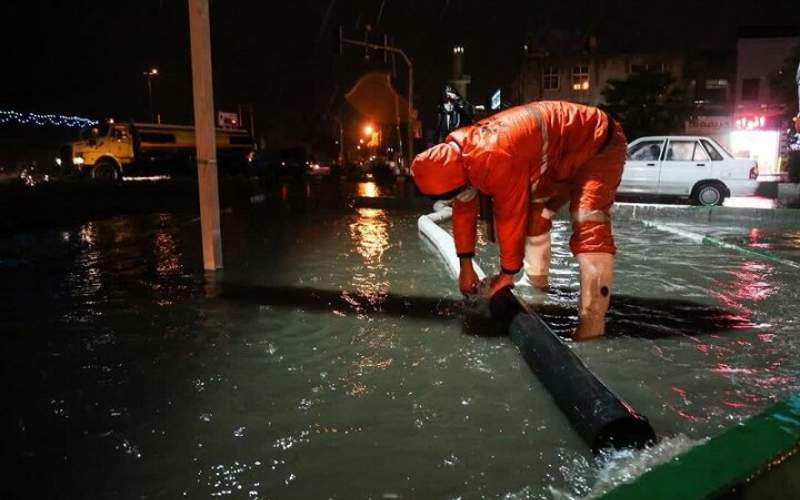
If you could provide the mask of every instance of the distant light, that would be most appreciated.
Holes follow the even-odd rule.
[[[58,166],[61,166],[62,165],[62,161],[61,158],[57,158],[56,157],[55,162]]]
[[[126,176],[122,177],[122,180],[126,182],[153,182],[157,181],[168,180],[172,177],[168,175],[157,175],[155,176],[128,177]]]
[[[363,182],[359,183],[357,187],[359,196],[370,198],[374,198],[380,196],[380,191],[377,185],[373,182]],[[371,179],[371,174],[368,174],[367,177]]]
[[[462,46],[455,46],[453,49],[453,53],[457,54],[461,54],[464,53],[464,47]]]
[[[75,116],[69,116],[50,114],[40,114],[23,112],[19,112],[11,110],[0,110],[0,124],[13,123],[23,125],[52,126],[62,126],[80,128],[91,126],[100,123],[96,120]]]
[[[372,135],[374,131],[374,127],[370,124],[369,124],[364,127],[364,131],[365,135]]]
[[[746,158],[756,160],[758,165],[759,175],[773,175],[778,173],[778,165],[780,142],[780,131],[753,130],[737,130],[730,133],[730,144],[732,152],[736,158]]]
[[[778,204],[777,200],[758,196],[754,196],[750,197],[731,197],[724,200],[723,205],[728,207],[751,208],[776,208]]]

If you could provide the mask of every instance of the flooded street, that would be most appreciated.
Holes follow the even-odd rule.
[[[318,183],[281,187],[263,204],[222,213],[225,273],[209,278],[202,273],[199,224],[192,214],[170,213],[116,217],[63,228],[0,236],[0,329],[3,333],[2,364],[10,444],[4,447],[2,497],[97,498],[546,498],[588,494],[604,474],[634,474],[637,463],[620,472],[594,469],[592,456],[529,369],[509,338],[485,336],[481,324],[467,321],[460,295],[437,255],[418,236],[416,221],[426,209],[344,201]],[[646,416],[671,447],[684,449],[799,389],[796,269],[716,247],[697,244],[622,215],[614,219],[618,253],[607,339],[572,346],[592,370]],[[558,334],[568,335],[577,321],[577,267],[568,250],[569,222],[555,221],[552,293],[538,298],[523,284],[517,287]],[[785,259],[798,259],[798,235],[776,224],[720,224],[686,220],[686,227],[738,244],[761,245]],[[486,271],[496,270],[496,249],[482,245],[477,259]],[[375,183],[361,183],[353,192],[367,198],[383,194]]]

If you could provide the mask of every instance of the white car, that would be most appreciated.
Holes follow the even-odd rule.
[[[753,196],[758,186],[758,170],[756,160],[736,159],[714,140],[703,136],[657,136],[640,138],[630,143],[627,149],[627,157],[618,194],[640,194],[687,197],[694,203],[702,205],[721,205],[726,197]]]

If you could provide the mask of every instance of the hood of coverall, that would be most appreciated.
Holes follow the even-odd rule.
[[[468,181],[467,173],[458,148],[443,143],[432,147],[416,156],[411,167],[411,172],[415,182],[420,191],[427,195],[436,196],[451,192],[466,185]]]

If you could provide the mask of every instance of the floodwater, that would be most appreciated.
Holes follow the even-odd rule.
[[[600,469],[508,339],[482,335],[480,324],[470,323],[451,277],[417,232],[416,219],[424,210],[408,208],[356,208],[362,204],[336,202],[314,185],[286,186],[256,208],[223,213],[225,272],[215,277],[202,274],[198,221],[190,214],[170,213],[110,218],[41,232],[0,236],[0,321],[6,428],[0,498],[103,498],[545,498],[586,495],[693,445],[799,388],[796,270],[720,249],[695,244],[629,220],[617,221],[617,271],[607,339],[572,346],[591,368],[649,419],[666,444],[642,459],[630,455]],[[577,269],[567,250],[568,223],[556,221],[552,294],[542,298],[519,286],[558,333],[567,336],[576,323]],[[796,249],[781,228],[764,229],[789,256]],[[482,246],[478,259],[486,271],[496,269],[493,247]],[[367,197],[382,195],[380,186],[359,184],[356,192]]]

